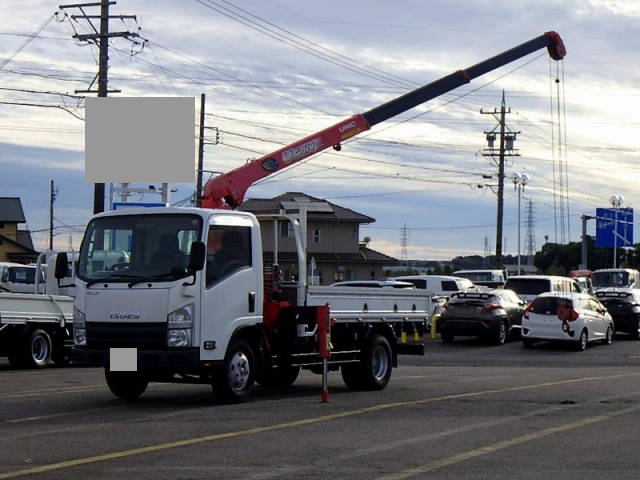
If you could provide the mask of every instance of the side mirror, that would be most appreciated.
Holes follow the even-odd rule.
[[[196,282],[196,272],[203,270],[205,264],[206,258],[206,247],[204,243],[198,241],[196,242],[192,242],[191,246],[190,257],[189,255],[188,273],[193,276],[193,280],[190,282],[184,282],[182,286],[193,286]]]
[[[56,259],[54,277],[59,281],[67,276],[68,266],[68,258],[66,252],[62,252],[57,254]]]
[[[200,271],[204,268],[206,259],[206,248],[203,242],[196,241],[191,243],[191,250],[190,252],[188,269],[193,272]]]

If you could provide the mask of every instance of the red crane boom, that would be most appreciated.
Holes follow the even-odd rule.
[[[341,142],[369,129],[374,125],[395,116],[427,101],[450,91],[466,83],[477,77],[518,59],[546,46],[552,59],[560,60],[567,54],[561,38],[556,32],[551,31],[466,69],[459,70],[361,114],[357,114],[323,130],[319,131],[269,154],[251,161],[226,173],[213,178],[206,183],[201,202],[202,207],[234,209],[241,204],[248,188],[258,180],[290,166],[312,155],[332,147],[339,151]]]

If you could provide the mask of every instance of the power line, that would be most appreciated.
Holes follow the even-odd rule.
[[[0,104],[20,106],[36,107],[49,108],[56,108],[65,111],[76,118],[83,121],[85,119],[77,115],[72,111],[64,106],[56,105],[38,104],[34,103],[14,102],[4,101],[0,101]]]
[[[0,65],[0,71],[7,65],[25,48],[38,36],[57,15],[57,11],[56,13],[51,15],[31,34],[27,36],[27,38],[19,48],[12,54],[3,61]]]
[[[346,61],[334,55],[330,55],[319,50],[312,45],[315,43],[304,39],[308,44],[303,43],[295,38],[288,37],[281,34],[286,30],[276,27],[281,31],[278,32],[268,26],[262,25],[211,0],[194,0],[198,3],[230,19],[242,24],[267,36],[278,41],[309,54],[351,71],[386,83],[390,83],[397,86],[399,81],[386,78],[386,74],[382,75],[370,71]],[[407,81],[403,80],[405,87]],[[296,36],[298,39],[303,37]]]

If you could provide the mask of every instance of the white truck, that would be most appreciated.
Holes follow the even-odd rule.
[[[11,366],[17,368],[43,368],[52,360],[58,365],[65,365],[69,362],[72,344],[73,306],[73,297],[66,295],[59,295],[55,283],[41,284],[36,281],[31,287],[34,293],[0,293],[0,355],[8,357]],[[43,254],[34,270],[36,280],[40,278],[42,258]],[[56,258],[52,251],[48,257],[52,262]]]
[[[558,33],[549,32],[464,70],[460,70],[359,115],[354,116],[213,179],[206,184],[199,209],[158,208],[128,209],[98,214],[89,222],[82,242],[75,271],[74,338],[73,361],[79,364],[105,367],[106,382],[113,393],[124,399],[135,399],[143,393],[150,381],[212,384],[216,397],[224,401],[236,401],[248,397],[255,380],[264,385],[291,385],[302,367],[313,371],[340,369],[346,385],[353,389],[379,390],[386,387],[399,353],[423,353],[423,343],[402,343],[408,332],[421,335],[431,310],[430,299],[419,290],[307,286],[305,238],[299,231],[305,228],[304,212],[287,215],[296,235],[299,270],[297,285],[280,284],[276,265],[263,265],[260,229],[257,219],[250,213],[235,211],[254,182],[328,148],[341,149],[341,143],[383,121],[464,84],[478,76],[544,47],[556,61],[564,57],[565,50]],[[127,252],[127,260],[109,265],[92,261],[94,255],[106,250]],[[54,275],[61,281],[67,274],[67,260],[59,256]]]

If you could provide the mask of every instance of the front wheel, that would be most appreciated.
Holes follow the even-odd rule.
[[[387,385],[391,376],[392,364],[391,348],[387,339],[380,335],[372,335],[362,353],[360,362],[352,364],[346,364],[341,367],[341,371],[344,382],[351,390],[383,390]]]
[[[143,394],[148,385],[148,381],[143,375],[138,372],[115,372],[105,369],[105,376],[107,384],[111,392],[116,396],[124,400],[130,401],[135,400]]]
[[[244,339],[240,339],[234,341],[230,346],[225,357],[223,367],[214,375],[213,391],[217,401],[221,403],[235,403],[244,401],[249,397],[254,386],[255,378],[255,358],[251,346]]]
[[[610,325],[607,329],[604,341],[603,343],[606,345],[611,345],[613,342],[613,329]]]

